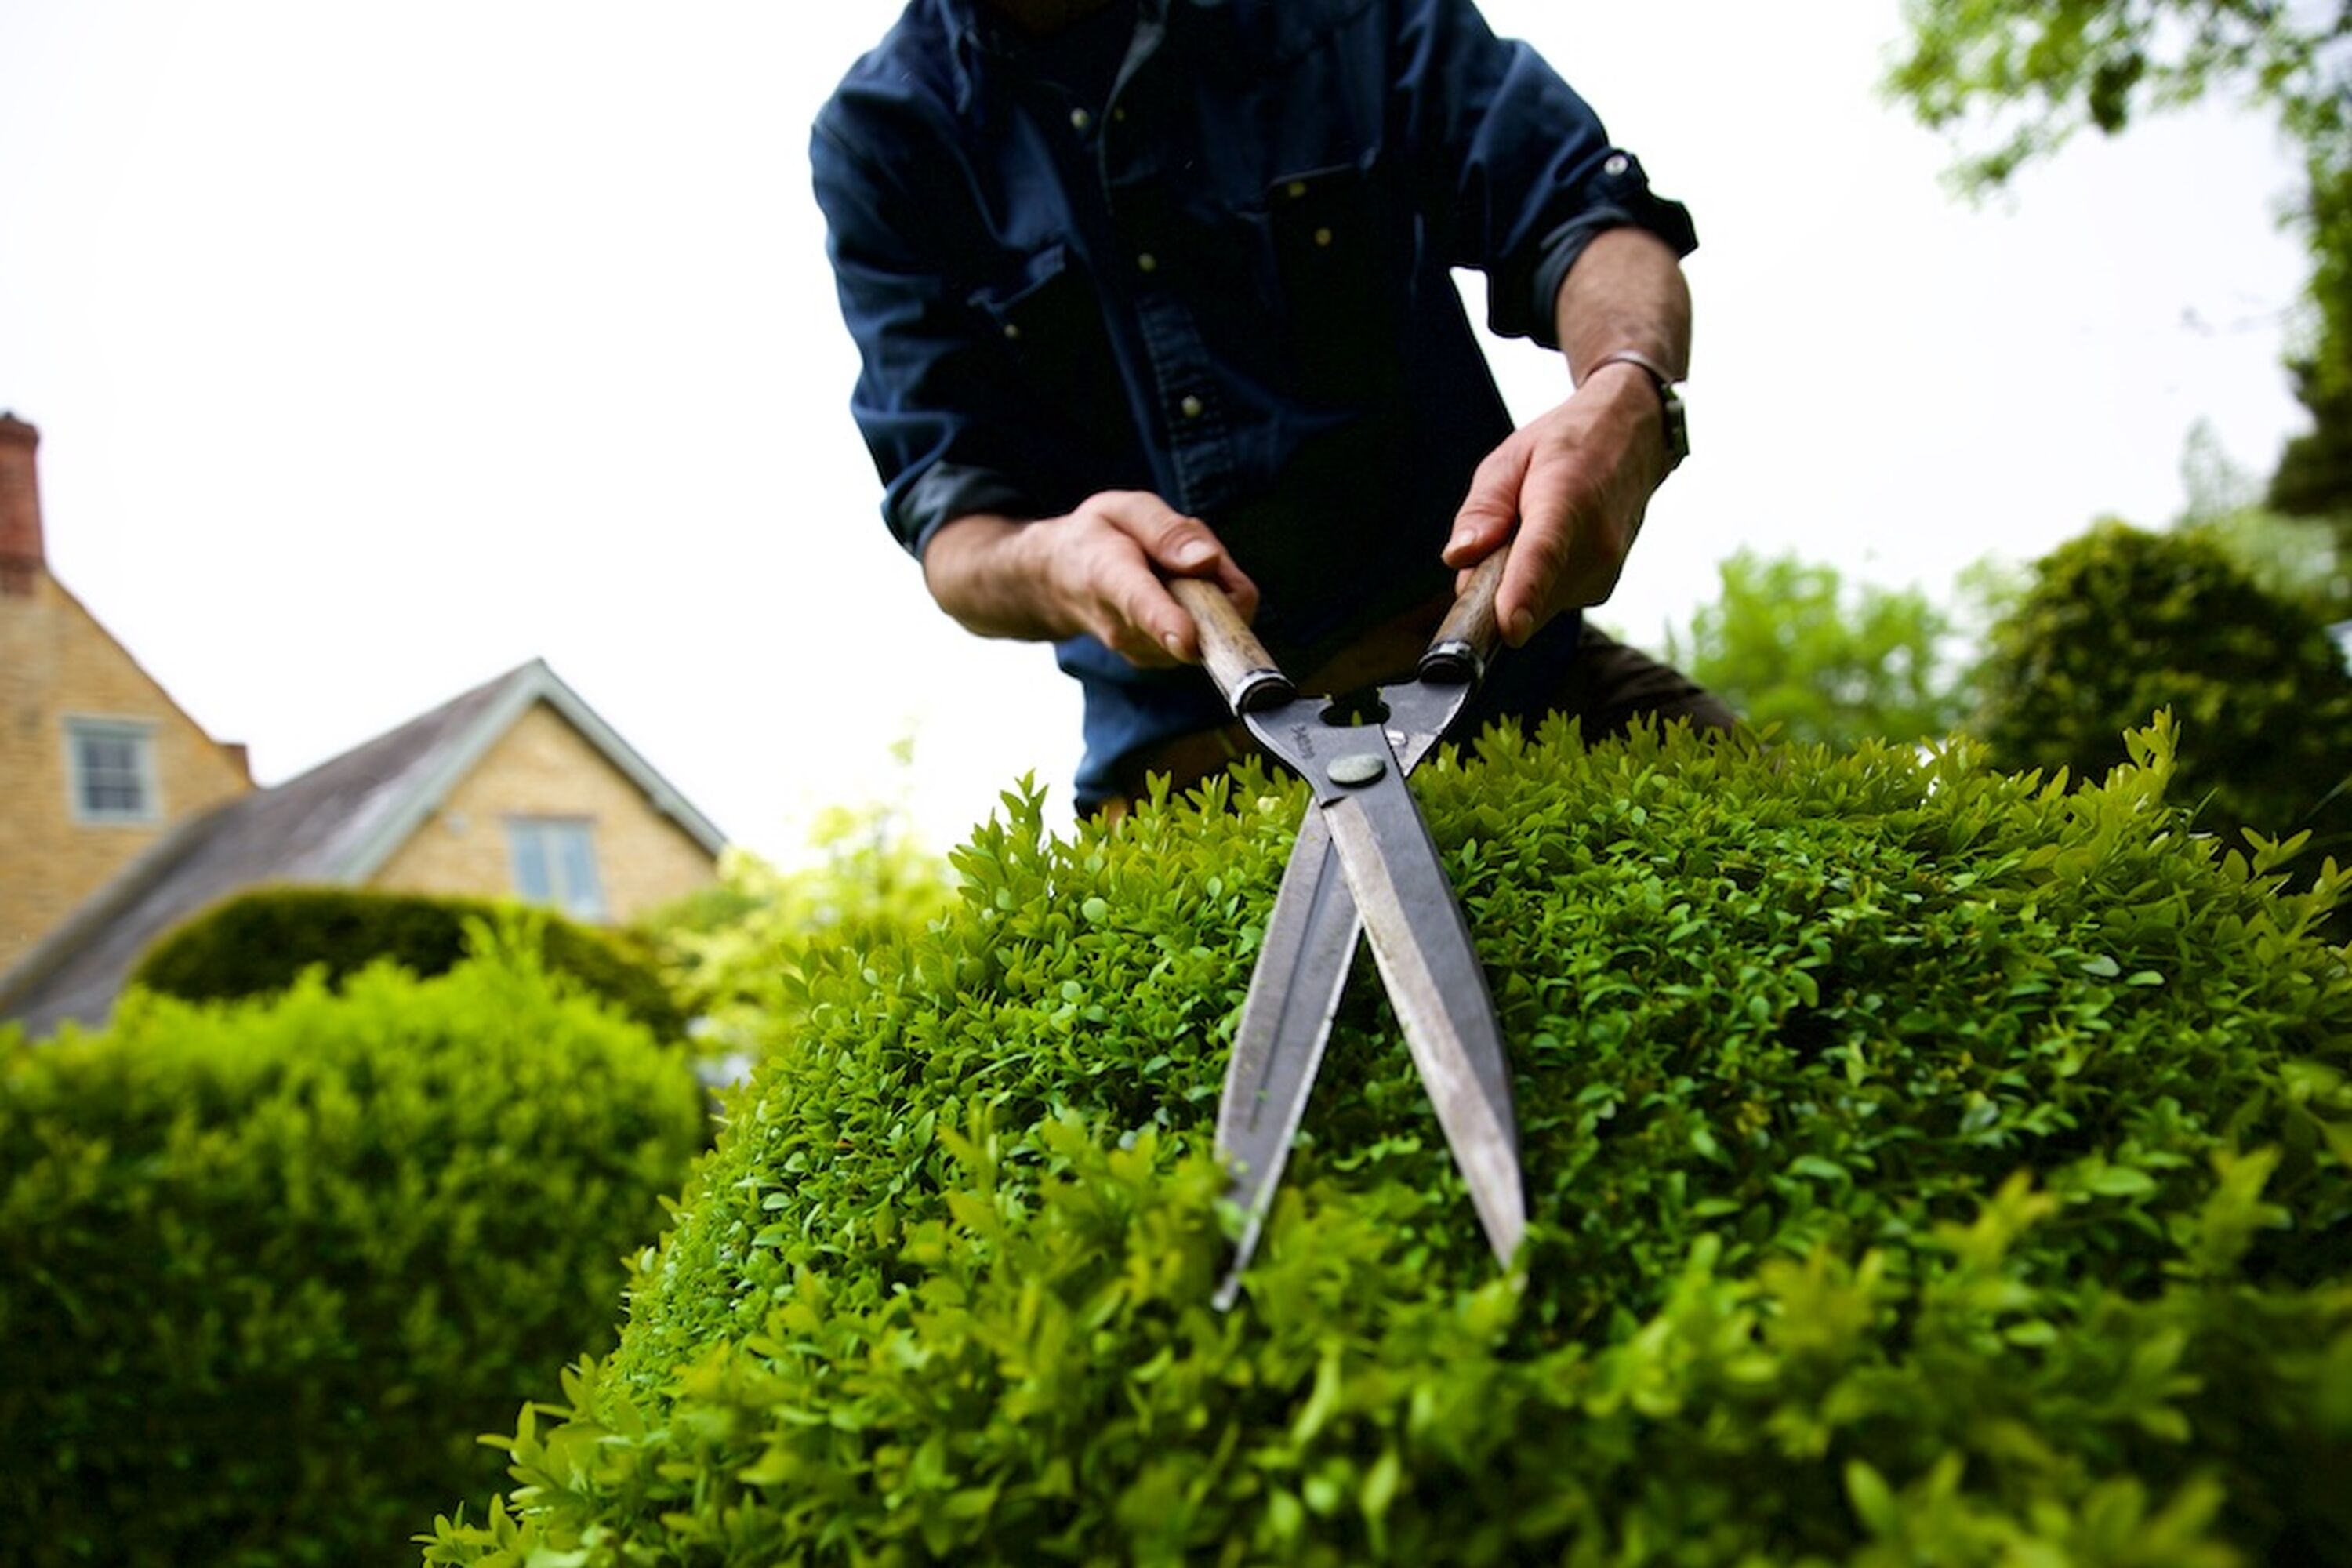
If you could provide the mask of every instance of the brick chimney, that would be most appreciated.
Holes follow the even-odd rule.
[[[39,438],[37,428],[10,413],[0,413],[0,596],[30,596],[37,576],[47,570],[37,474],[36,453]]]

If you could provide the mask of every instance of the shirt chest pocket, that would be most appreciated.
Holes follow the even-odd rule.
[[[1380,183],[1366,167],[1351,164],[1315,169],[1276,178],[1265,194],[1265,208],[1271,264],[1281,292],[1281,313],[1299,391],[1305,397],[1347,405],[1386,396],[1401,379],[1400,342],[1403,301],[1411,280],[1410,258]]]
[[[992,416],[1024,425],[1035,433],[1051,433],[1058,461],[1087,471],[1069,476],[1097,489],[1117,478],[1130,460],[1137,443],[1124,382],[1118,368],[1093,281],[1057,242],[1031,254],[1007,285],[978,289],[969,299],[993,340],[1017,405],[992,410]]]

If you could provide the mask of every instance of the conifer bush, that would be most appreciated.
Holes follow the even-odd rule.
[[[2352,1519],[2352,957],[2311,934],[2351,879],[2332,864],[2284,872],[2293,845],[2200,839],[2165,798],[2173,734],[2163,717],[2094,785],[1991,772],[1976,749],[1825,751],[1649,736],[1587,749],[1569,728],[1486,737],[1475,762],[1435,758],[1414,783],[1468,911],[1509,1043],[1533,1231],[1514,1268],[1496,1268],[1369,964],[1360,963],[1264,1246],[1235,1310],[1211,1304],[1230,1244],[1211,1129],[1232,1028],[1303,796],[1255,774],[1060,840],[1026,793],[960,853],[964,903],[926,933],[878,951],[812,954],[797,974],[803,1032],[762,1064],[660,1246],[639,1258],[617,1350],[580,1363],[504,1436],[517,1485],[489,1513],[443,1516],[424,1543],[427,1563],[2236,1563],[2347,1561]]]
[[[704,1143],[700,1090],[684,1058],[617,1014],[557,985],[526,952],[479,956],[428,981],[377,965],[331,994],[315,973],[277,999],[203,1006],[134,992],[109,1030],[27,1047],[0,1037],[0,1561],[30,1566],[414,1563],[417,1523],[464,1494],[482,1508],[499,1482],[499,1461],[478,1443],[587,1343],[608,1344],[626,1276],[621,1256],[659,1234],[661,1208]]]

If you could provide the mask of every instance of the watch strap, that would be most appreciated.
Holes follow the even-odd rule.
[[[1689,454],[1686,416],[1676,385],[1681,379],[1647,354],[1630,349],[1620,349],[1601,356],[1585,368],[1586,378],[1608,364],[1622,363],[1633,364],[1648,374],[1661,401],[1666,454],[1664,474],[1671,474]]]

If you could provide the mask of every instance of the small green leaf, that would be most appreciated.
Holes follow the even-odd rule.
[[[1884,1540],[1898,1538],[1902,1533],[1902,1518],[1895,1495],[1881,1474],[1865,1461],[1856,1458],[1848,1461],[1843,1473],[1847,1495],[1858,1519],[1873,1536]]]

